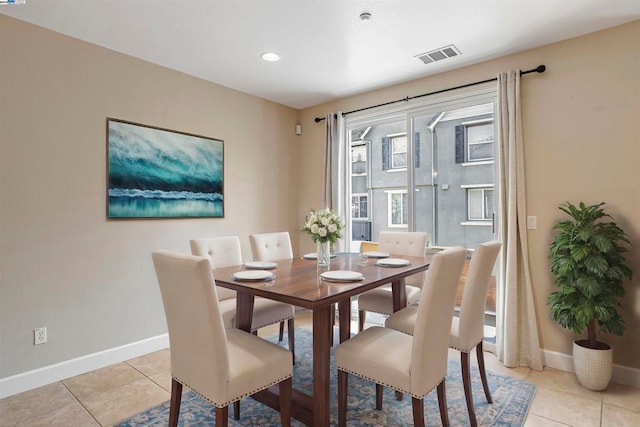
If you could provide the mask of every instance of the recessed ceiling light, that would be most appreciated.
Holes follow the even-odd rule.
[[[364,12],[359,15],[359,16],[362,21],[365,22],[371,19],[371,14],[368,12]]]
[[[266,52],[261,55],[261,56],[263,60],[270,62],[274,62],[279,60],[281,58],[280,57],[277,53],[273,52]]]

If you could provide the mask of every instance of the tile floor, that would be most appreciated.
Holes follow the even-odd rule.
[[[156,352],[0,400],[0,424],[4,426],[108,426],[169,399],[170,395],[170,364],[169,349]],[[506,369],[491,353],[486,353],[485,362],[489,371],[535,383],[538,388],[524,427],[553,426],[598,426],[607,427],[640,426],[640,389],[612,383],[605,392],[591,392],[579,386],[573,374],[548,368],[541,372],[533,371],[527,368]],[[310,312],[301,312],[297,319],[297,327],[311,328]],[[261,336],[271,335],[277,332],[277,325],[260,331]],[[451,357],[458,357],[457,352],[452,352]]]

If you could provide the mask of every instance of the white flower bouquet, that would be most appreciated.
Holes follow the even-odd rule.
[[[333,244],[341,237],[341,233],[343,226],[339,219],[332,210],[327,209],[318,211],[311,210],[305,219],[304,231],[309,234],[314,242],[329,242]]]

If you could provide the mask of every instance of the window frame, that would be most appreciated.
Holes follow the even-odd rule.
[[[390,134],[386,136],[389,138],[389,167],[388,171],[406,170],[408,163],[408,146],[407,133],[403,131],[402,133]],[[400,138],[404,138],[404,151],[395,152],[394,149],[395,142],[400,140]],[[396,166],[394,160],[394,155],[404,154],[404,165]]]
[[[495,148],[491,150],[492,156],[474,159],[470,158],[471,152],[471,146],[474,146],[488,144],[495,144],[495,124],[494,119],[479,119],[481,120],[467,121],[460,124],[465,127],[465,163],[472,164],[491,162],[495,160]],[[484,141],[472,142],[469,137],[469,130],[474,127],[479,126],[485,126],[491,124],[494,131],[492,141]]]
[[[464,225],[481,224],[489,222],[490,224],[493,219],[492,215],[484,218],[484,214],[486,211],[486,207],[485,203],[486,199],[485,194],[486,191],[494,191],[494,185],[488,184],[483,184],[479,185],[462,185],[461,188],[465,189],[466,202],[467,206],[467,210],[466,221],[463,223]],[[480,201],[481,199],[481,211],[483,214],[483,218],[471,218],[471,202],[470,198],[471,192],[475,192],[480,190],[481,194]]]
[[[408,202],[408,192],[405,188],[404,190],[389,190],[385,191],[387,194],[387,226],[390,228],[408,228],[408,215],[409,211]],[[395,224],[393,222],[392,208],[393,204],[392,200],[394,195],[399,195],[397,194],[404,195],[407,199],[407,223]],[[402,201],[401,199],[400,207],[401,211],[400,215],[402,220],[404,219],[404,214]]]
[[[367,205],[367,216],[357,216],[359,217],[353,216],[353,208],[351,211],[351,219],[360,221],[363,220],[369,220],[369,194],[367,193],[351,193],[351,199],[352,197],[351,203],[352,209],[353,207],[353,199],[354,197],[358,197],[358,209],[360,212],[360,206],[361,200],[363,197],[366,201]]]

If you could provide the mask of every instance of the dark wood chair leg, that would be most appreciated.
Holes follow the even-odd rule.
[[[280,343],[283,339],[284,333],[284,321],[281,321],[279,324],[279,341]]]
[[[182,384],[172,378],[171,397],[170,408],[169,423],[169,427],[177,427],[178,423],[181,402],[182,390]]]
[[[228,405],[222,408],[220,408],[216,407],[215,412],[215,427],[228,427]]]
[[[424,403],[423,399],[419,399],[414,397],[412,399],[413,419],[415,427],[425,427],[424,416]]]
[[[486,375],[484,360],[483,347],[482,340],[476,347],[476,352],[478,364],[484,390],[485,395],[488,403],[492,404],[493,402],[489,387]]]
[[[446,386],[445,379],[443,379],[437,388],[437,396],[439,405],[439,409],[442,423],[443,427],[448,427],[450,426],[448,414],[446,394]]]
[[[291,419],[292,390],[292,377],[279,383],[280,408],[281,418],[281,423],[283,427],[290,427]]]
[[[338,369],[338,380],[337,378],[338,386],[338,427],[346,427],[347,398],[348,380],[348,376],[347,372],[342,371]]]
[[[292,354],[293,363],[295,366],[295,325],[294,318],[290,318],[292,319],[289,319],[287,324],[288,336],[288,342],[289,348]]]
[[[376,410],[381,410],[382,408],[382,404],[384,387],[380,384],[376,384]]]
[[[461,358],[461,367],[463,383],[467,407],[469,415],[470,425],[473,427],[477,427],[477,422],[474,407],[473,400],[471,383],[470,366],[470,360],[469,353],[460,352]]]
[[[362,310],[359,310],[358,313],[358,331],[361,332],[362,332],[364,328],[364,324],[366,319],[366,311]]]
[[[238,401],[233,402],[233,407],[234,419],[236,420],[240,420],[240,400],[236,400]]]

